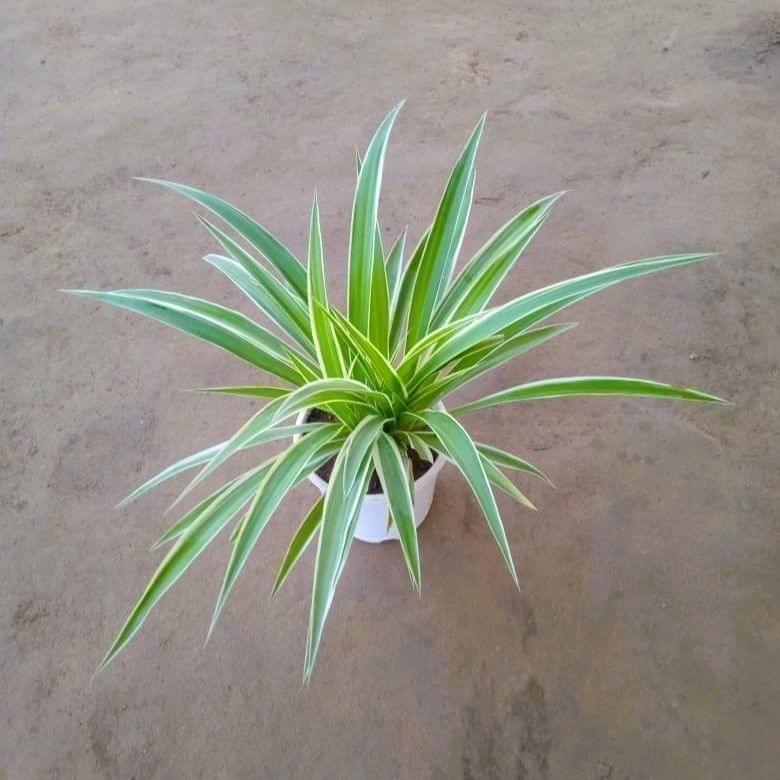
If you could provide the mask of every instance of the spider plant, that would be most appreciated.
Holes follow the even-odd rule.
[[[420,591],[421,571],[409,465],[412,449],[429,461],[434,451],[458,467],[476,497],[514,583],[519,582],[494,493],[495,487],[527,506],[531,504],[504,471],[513,470],[547,480],[529,461],[474,439],[460,422],[471,412],[503,404],[573,396],[642,396],[724,404],[722,399],[703,392],[639,378],[596,376],[547,378],[510,387],[445,411],[440,401],[478,377],[569,330],[572,324],[542,324],[551,316],[594,293],[636,277],[705,260],[711,253],[678,254],[630,262],[553,284],[496,306],[494,296],[562,193],[540,199],[509,220],[456,273],[456,265],[471,206],[475,177],[475,158],[486,117],[481,117],[453,168],[430,226],[409,254],[404,230],[388,250],[383,246],[377,211],[386,147],[400,104],[384,118],[359,162],[348,249],[348,294],[345,314],[335,307],[326,290],[323,247],[316,194],[312,205],[306,265],[265,228],[225,200],[179,183],[148,179],[194,201],[221,221],[222,228],[202,215],[198,219],[222,250],[204,259],[231,280],[268,320],[262,324],[239,312],[201,298],[157,290],[69,291],[142,314],[216,345],[278,380],[273,384],[204,388],[209,392],[267,400],[230,439],[183,458],[144,483],[123,500],[123,505],[179,474],[199,468],[180,499],[239,452],[276,440],[287,439],[286,449],[220,486],[176,521],[154,545],[170,548],[99,667],[104,668],[132,639],[159,600],[224,528],[238,517],[230,535],[230,556],[209,629],[210,635],[252,551],[285,495],[334,456],[327,494],[316,501],[293,535],[272,591],[277,591],[312,540],[318,539],[303,677],[310,678],[336,586],[350,551],[357,516],[373,470],[379,475],[413,586]],[[316,407],[329,413],[331,419],[290,425],[290,417]]]

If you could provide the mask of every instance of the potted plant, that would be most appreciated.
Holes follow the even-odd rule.
[[[308,476],[322,492],[294,533],[273,588],[276,593],[311,540],[317,539],[311,610],[304,666],[305,679],[310,678],[332,598],[355,536],[371,541],[397,538],[414,587],[420,590],[421,572],[417,527],[429,509],[435,480],[445,460],[457,465],[474,493],[515,584],[518,580],[493,490],[498,488],[529,508],[533,506],[504,471],[513,470],[546,480],[545,474],[525,459],[474,440],[460,422],[470,412],[502,404],[548,398],[597,395],[643,396],[725,404],[711,394],[644,379],[600,376],[554,378],[524,383],[446,410],[441,401],[474,379],[568,330],[571,324],[542,324],[552,315],[594,293],[628,279],[705,260],[713,255],[701,253],[657,257],[619,265],[554,284],[496,306],[492,301],[498,287],[547,218],[560,193],[539,200],[505,223],[456,274],[455,268],[472,201],[476,152],[485,122],[482,116],[452,171],[431,224],[405,262],[406,232],[387,250],[383,247],[378,219],[378,203],[386,146],[400,104],[381,123],[359,164],[350,233],[346,314],[333,305],[326,290],[317,196],[312,208],[306,266],[266,229],[223,199],[178,183],[147,179],[186,196],[217,216],[232,235],[204,217],[197,217],[225,253],[206,255],[205,260],[227,276],[276,327],[282,336],[238,312],[200,298],[149,289],[72,292],[135,311],[215,344],[277,379],[277,384],[205,388],[209,392],[264,399],[264,405],[230,439],[178,461],[140,486],[121,503],[125,504],[180,473],[200,467],[180,499],[238,452],[275,440],[288,440],[284,450],[222,485],[186,513],[155,543],[170,548],[100,666],[105,667],[131,640],[157,602],[207,546],[233,520],[230,558],[211,622],[210,633],[261,534],[285,495]]]

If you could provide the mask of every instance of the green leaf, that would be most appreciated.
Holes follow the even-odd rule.
[[[451,414],[461,414],[502,404],[519,401],[577,396],[642,396],[725,404],[729,402],[716,396],[687,388],[681,388],[654,381],[633,378],[600,376],[582,376],[540,380],[504,390],[466,404],[453,410]]]
[[[350,518],[347,525],[347,532],[344,539],[341,553],[336,581],[338,581],[345,566],[354,536],[360,517],[362,505],[362,501],[366,496],[370,482],[373,469],[371,468],[372,462],[370,457],[365,459],[356,479],[356,486],[353,486],[352,490],[357,490],[357,494],[362,498],[359,502],[351,506]]]
[[[285,418],[277,417],[283,405],[291,395],[287,395],[270,401],[241,427],[208,462],[207,464],[186,487],[173,504],[178,504],[189,492],[230,458],[234,454],[246,448],[250,443],[266,433],[276,422]]]
[[[516,470],[538,477],[549,485],[553,485],[552,481],[538,468],[529,462],[517,456],[487,444],[475,442],[476,447],[480,455],[488,459],[495,465],[499,465]],[[442,445],[433,433],[425,431],[409,432],[407,435],[417,437],[430,447],[440,450]],[[433,460],[426,457],[427,461]]]
[[[531,317],[527,325],[534,324],[538,319],[533,316],[543,308],[567,298],[577,300],[625,280],[662,270],[705,260],[714,255],[708,254],[691,254],[647,259],[605,269],[561,282],[521,296],[503,305],[478,315],[472,323],[461,328],[437,348],[426,363],[426,370],[431,372],[445,365],[485,338],[517,322],[527,315]]]
[[[277,421],[303,409],[343,402],[347,402],[352,405],[369,407],[375,404],[389,408],[390,402],[386,395],[378,391],[372,390],[362,383],[352,379],[340,379],[333,378],[313,381],[299,388],[288,395],[279,409]]]
[[[402,380],[409,383],[416,382],[422,377],[436,372],[427,370],[428,360],[423,360],[423,368],[418,368],[418,363],[426,352],[435,351],[436,347],[448,340],[468,323],[461,320],[449,323],[441,328],[429,333],[414,345],[405,355],[398,367],[398,373]],[[496,344],[501,340],[497,337]]]
[[[82,290],[67,290],[66,292],[96,299],[144,315],[209,342],[268,372],[297,385],[301,383],[301,376],[285,357],[289,349],[275,336],[240,313],[199,298],[169,292],[141,289],[106,292]]]
[[[295,338],[307,351],[311,351],[311,335],[306,306],[297,295],[281,283],[235,241],[206,219],[198,216],[200,222],[228,253],[234,262],[242,271],[237,271],[225,258],[211,254],[206,256],[205,260],[219,269],[229,278],[263,311],[286,332]]]
[[[355,431],[349,437],[336,458],[325,499],[315,567],[310,620],[304,668],[305,680],[311,676],[325,621],[331,605],[336,585],[351,542],[350,532],[353,519],[365,494],[371,449],[373,441]]]
[[[264,478],[268,463],[245,474],[243,479],[234,483],[231,490],[225,491],[200,514],[195,522],[184,531],[162,561],[111,647],[99,665],[98,672],[105,668],[135,635],[152,609],[164,594],[178,579],[236,513],[234,493],[246,487],[248,482],[257,485]]]
[[[272,299],[264,288],[238,263],[230,258],[215,254],[207,254],[203,259],[210,265],[218,270],[229,279],[266,315],[286,334],[288,335],[310,355],[315,354],[311,338],[307,335],[308,327],[308,318],[306,322],[306,328],[302,328],[299,323],[289,317],[287,312],[279,306]],[[275,283],[279,284],[269,273],[268,275]]]
[[[373,455],[375,467],[389,505],[390,513],[397,528],[405,560],[415,589],[419,592],[421,585],[420,563],[413,498],[407,468],[403,457],[396,444],[388,434],[382,432],[375,441]]]
[[[423,256],[430,231],[430,226],[421,238],[401,276],[401,281],[393,303],[391,321],[390,344],[390,355],[395,355],[399,348],[407,321],[407,317],[415,285],[417,273]]]
[[[389,327],[389,303],[391,293],[387,273],[388,269],[384,267],[384,258],[379,221],[375,222],[375,233],[373,259],[371,274],[371,315],[368,323],[370,339],[386,353]],[[362,160],[358,150],[356,148],[356,171],[359,178],[362,167]]]
[[[222,442],[188,456],[167,467],[157,474],[137,487],[117,504],[115,508],[119,509],[140,497],[162,483],[185,471],[207,462],[218,453],[226,442]]]
[[[341,445],[341,441],[334,447],[333,440],[339,429],[339,425],[329,425],[300,438],[278,457],[261,484],[243,521],[241,530],[236,538],[209,629],[209,636],[213,630],[230,593],[250,554],[272,515],[287,493],[315,469]]]
[[[352,213],[350,240],[348,293],[348,313],[350,321],[364,334],[369,335],[369,323],[372,314],[370,308],[373,269],[375,253],[376,224],[385,152],[390,131],[402,104],[398,104],[383,120],[370,143],[359,173]]]
[[[215,491],[180,518],[166,530],[164,534],[152,545],[152,550],[165,546],[179,537],[198,520],[201,514],[220,498],[226,494],[230,493],[230,501],[225,508],[226,512],[229,508],[234,516],[247,503],[256,489],[258,483],[250,478],[254,470],[251,470],[230,481]],[[266,471],[272,465],[274,457],[265,462]]]
[[[493,459],[486,453],[494,449],[474,441],[488,480],[497,487],[528,508],[535,510],[537,509],[530,501],[497,467]],[[413,436],[440,451],[445,449],[436,435],[431,432],[418,432],[405,434],[411,437]],[[531,466],[529,472],[546,479],[540,471],[520,459],[498,450],[501,455],[506,455],[508,460],[514,464],[512,468],[517,468],[517,463],[521,462],[525,466]],[[522,471],[528,471],[524,467]],[[432,457],[427,459],[432,461]]]
[[[435,216],[416,278],[410,313],[406,345],[408,349],[427,333],[437,302],[444,294],[453,270],[462,241],[473,190],[473,175],[476,152],[482,134],[485,118],[484,114],[478,123],[451,174]]]
[[[517,576],[505,532],[496,503],[481,457],[472,439],[463,427],[448,412],[428,410],[415,415],[431,428],[441,443],[448,458],[454,462],[464,475],[476,497],[484,513],[491,531],[497,542],[515,584],[519,587]]]
[[[441,363],[435,349],[434,353],[414,375],[414,386],[419,387],[433,384],[435,376],[447,367],[451,373],[435,382],[447,383],[450,377],[459,376],[461,385],[474,377],[467,374],[465,369],[471,369],[482,363],[489,354],[492,367],[520,354],[538,343],[536,339],[541,334],[559,335],[577,324],[571,323],[553,326],[553,331],[528,330],[535,324],[587,296],[586,294],[565,297],[553,303],[537,307],[500,330],[480,340],[462,352]],[[449,323],[430,334],[411,351],[409,358],[422,344],[429,344],[432,349],[440,347],[455,334],[487,317],[487,313],[478,313]],[[409,381],[408,376],[414,369],[414,363],[404,360],[398,369],[400,376]],[[533,333],[529,344],[523,336],[527,333]]]
[[[389,251],[386,263],[386,274],[388,282],[388,289],[391,306],[395,303],[396,296],[399,289],[403,270],[403,259],[407,230],[405,229],[398,238]]]
[[[342,473],[345,479],[350,478],[356,471],[359,462],[364,456],[366,449],[370,447],[382,431],[385,420],[377,416],[373,415],[363,418],[350,435],[349,444],[342,469]],[[345,490],[349,485],[343,485]]]
[[[395,368],[384,354],[337,310],[332,310],[327,313],[336,326],[341,329],[345,339],[349,342],[354,351],[369,370],[370,376],[377,379],[379,387],[384,388],[387,392],[396,396],[402,401],[406,399],[406,389]]]
[[[432,464],[434,460],[434,456],[432,451],[428,444],[421,436],[414,432],[407,432],[404,435],[412,448],[422,460],[427,461]]]
[[[535,476],[552,486],[552,481],[539,469],[529,462],[517,456],[486,444],[476,442],[477,448],[481,455],[487,458],[495,464],[527,473]]]
[[[266,386],[251,385],[247,386],[229,386],[213,387],[195,388],[193,392],[233,395],[249,397],[273,399],[288,395],[290,391],[289,389]]]
[[[434,318],[434,324],[437,328],[451,319],[457,319],[482,310],[546,219],[552,206],[565,192],[560,192],[537,201],[505,224],[474,256],[464,268],[441,302]]]
[[[482,464],[489,481],[508,495],[516,500],[524,506],[536,512],[536,508],[530,500],[513,484],[509,478],[488,459],[480,453]]]
[[[570,329],[574,324],[563,324],[542,327],[521,333],[498,344],[488,351],[474,365],[452,373],[433,383],[427,383],[423,375],[417,381],[419,388],[413,385],[410,389],[410,408],[426,408],[455,390],[460,388],[489,371]]]
[[[229,442],[225,441],[186,457],[169,466],[145,482],[134,490],[118,504],[116,508],[122,507],[148,492],[155,487],[185,471],[208,462],[220,452]],[[262,431],[254,438],[248,441],[241,449],[245,449],[300,433],[307,432],[319,427],[322,423],[307,424],[275,428],[270,430]]]
[[[317,198],[315,194],[312,210],[309,244],[308,289],[309,313],[316,350],[323,377],[339,377],[344,375],[343,359],[336,339],[326,313],[329,309],[324,272],[322,239]]]
[[[291,571],[306,549],[321,525],[323,512],[324,498],[320,497],[301,523],[290,543],[273,586],[272,595],[276,594],[286,580]]]
[[[482,343],[485,347],[485,354],[492,349],[499,343],[513,338],[527,331],[533,326],[575,303],[605,288],[598,288],[583,294],[568,296],[558,299],[551,303],[538,306],[487,338]],[[454,363],[453,369],[457,370],[473,365],[480,360],[483,356],[478,349],[479,344],[460,355]],[[476,315],[478,319],[480,315]]]
[[[387,273],[381,240],[381,235],[377,225],[375,234],[373,266],[371,274],[370,315],[368,326],[370,339],[382,353],[387,354],[390,323],[390,300]]]
[[[305,359],[301,356],[294,352],[289,352],[287,356],[298,372],[303,379],[299,384],[316,380],[322,378],[319,368]]]
[[[231,204],[210,194],[182,184],[156,179],[138,177],[138,180],[161,185],[189,198],[215,213],[257,250],[265,256],[302,300],[306,301],[306,273],[302,265],[292,252],[267,230]]]

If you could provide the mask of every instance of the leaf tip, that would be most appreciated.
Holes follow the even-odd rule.
[[[118,636],[117,639],[109,649],[100,662],[92,677],[93,680],[104,671],[107,666],[111,663],[123,645],[117,647]]]
[[[95,291],[83,289],[62,288],[57,291],[64,294],[89,297],[91,296],[100,295],[99,291]]]
[[[132,176],[131,179],[139,182],[156,184],[164,186],[168,186],[172,183],[165,180],[150,177],[138,176]]]
[[[721,251],[714,251],[712,252],[701,252],[694,255],[695,260],[699,261],[711,259],[725,254]]]
[[[707,393],[690,388],[686,388],[687,391],[693,393],[696,397],[691,400],[698,400],[707,403],[712,403],[727,406],[735,406],[734,402],[720,397],[710,393]]]
[[[208,643],[213,633],[222,611],[225,601],[223,596],[221,593],[215,606],[215,608],[207,632],[204,646]]]

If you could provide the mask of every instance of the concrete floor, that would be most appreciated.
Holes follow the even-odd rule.
[[[102,0],[86,3],[5,2],[0,11],[3,124],[0,293],[0,496],[3,508],[1,620],[0,777],[636,778],[776,778],[778,770],[777,406],[778,96],[780,14],[774,2],[335,3],[135,2]],[[209,646],[202,643],[228,550],[220,539],[158,607],[136,640],[107,672],[93,680],[95,666],[157,563],[148,545],[169,522],[163,515],[177,484],[119,513],[111,507],[140,480],[178,457],[227,436],[252,412],[252,402],[182,393],[184,387],[253,381],[251,370],[217,350],[132,315],[63,296],[58,288],[144,286],[185,291],[244,308],[241,296],[198,258],[212,246],[177,196],[131,181],[131,175],[158,175],[203,187],[241,204],[303,256],[311,193],[319,188],[331,286],[342,291],[356,142],[363,147],[385,111],[402,97],[409,99],[391,141],[381,217],[390,237],[408,223],[415,238],[429,221],[448,170],[482,110],[489,110],[466,254],[529,201],[564,187],[570,191],[509,280],[503,296],[628,259],[703,248],[723,251],[716,261],[626,284],[570,310],[580,328],[498,372],[463,398],[525,379],[579,373],[623,373],[684,383],[730,397],[733,409],[644,401],[553,401],[474,415],[468,422],[481,439],[524,453],[554,477],[558,491],[528,484],[538,515],[502,503],[523,590],[518,597],[473,498],[452,467],[442,473],[433,512],[420,531],[425,585],[419,601],[412,593],[397,546],[355,546],[340,587],[311,686],[300,685],[313,555],[272,603],[268,594],[279,560],[313,489],[302,487],[284,505],[248,567]]]

